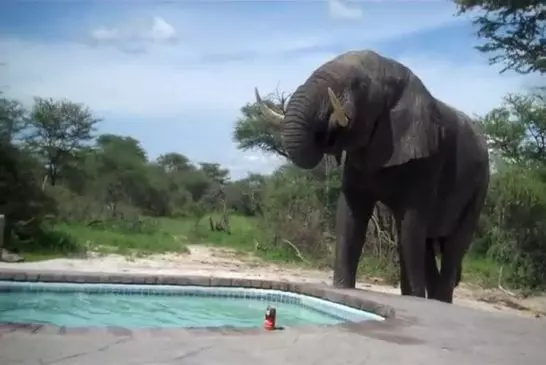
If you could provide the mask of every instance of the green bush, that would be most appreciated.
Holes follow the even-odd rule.
[[[292,166],[288,166],[275,173],[266,185],[263,200],[263,215],[261,223],[264,231],[268,233],[268,237],[263,244],[264,250],[269,246],[276,250],[281,250],[287,257],[291,257],[296,260],[300,259],[298,252],[306,259],[318,259],[330,261],[331,255],[331,240],[327,234],[328,230],[330,213],[321,200],[325,195],[319,192],[324,189],[318,181],[314,180],[309,172],[302,171]]]
[[[73,234],[59,229],[55,227],[42,227],[35,236],[24,239],[18,236],[13,235],[10,246],[7,248],[14,252],[45,253],[64,255],[77,255],[84,254],[86,250],[85,246],[81,244]]]
[[[493,176],[491,183],[484,216],[481,234],[477,240],[478,251],[486,250],[488,255],[505,267],[506,279],[514,285],[534,289],[546,287],[546,183],[541,172],[532,170],[514,167],[505,167]]]
[[[74,193],[63,186],[57,185],[47,187],[48,194],[56,201],[57,211],[56,219],[58,222],[84,224],[96,229],[111,230],[118,232],[132,234],[132,233],[153,234],[159,230],[159,223],[157,219],[142,216],[139,210],[127,204],[119,203],[114,207],[110,204],[106,204],[90,196],[82,196]]]
[[[36,179],[36,162],[28,154],[16,147],[2,140],[0,144],[0,188],[0,213],[5,215],[6,221],[4,233],[5,247],[10,250],[17,250],[19,242],[40,241],[46,232],[43,222],[56,212],[55,201],[45,194]]]

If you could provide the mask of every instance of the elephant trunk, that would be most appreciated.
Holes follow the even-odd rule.
[[[316,117],[316,113],[313,100],[307,89],[306,85],[301,85],[292,96],[287,107],[282,129],[282,135],[284,147],[287,152],[290,159],[294,164],[303,169],[311,169],[317,166],[323,158],[323,154],[316,142],[314,134],[314,129],[312,124]]]

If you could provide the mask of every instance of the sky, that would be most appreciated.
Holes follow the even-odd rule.
[[[457,10],[450,0],[325,0],[261,1],[181,0],[168,2],[136,0],[85,1],[81,0],[3,0],[0,4],[0,91],[30,106],[34,96],[68,99],[89,106],[101,120],[97,132],[129,135],[139,140],[151,160],[166,152],[180,152],[195,162],[216,162],[229,169],[233,179],[244,177],[248,172],[270,173],[283,161],[256,151],[239,151],[232,139],[233,128],[243,105],[254,101],[253,89],[256,85],[264,96],[278,89],[288,92],[294,90],[320,65],[339,54],[351,50],[371,49],[404,63],[416,73],[435,96],[471,115],[482,115],[500,104],[507,93],[523,91],[533,83],[533,76],[510,73],[499,74],[500,67],[488,65],[487,57],[473,48],[479,43],[469,16],[455,16]]]

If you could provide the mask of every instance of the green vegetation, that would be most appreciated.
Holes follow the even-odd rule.
[[[454,0],[458,8],[460,14],[476,11],[473,22],[478,28],[477,36],[485,42],[476,47],[479,51],[492,55],[489,60],[492,64],[503,63],[504,67],[503,71],[510,69],[522,73],[528,73],[537,71],[542,74],[546,71],[546,7],[542,0]]]
[[[242,252],[252,252],[264,259],[327,268],[332,262],[335,244],[335,206],[340,187],[340,170],[333,158],[326,158],[313,170],[305,171],[286,163],[269,176],[255,174],[231,182],[228,170],[215,163],[193,164],[187,157],[175,152],[164,154],[152,161],[135,138],[109,134],[95,135],[100,121],[87,106],[68,101],[37,98],[28,111],[18,101],[3,97],[0,101],[0,212],[7,216],[4,245],[10,251],[23,253],[27,261],[63,256],[82,256],[91,250],[128,255],[142,255],[165,252],[186,253],[188,244],[206,244],[230,247]],[[534,290],[546,288],[546,93],[540,89],[521,95],[508,95],[504,104],[479,118],[488,136],[494,165],[487,203],[471,250],[465,260],[463,280],[486,286],[496,285],[501,267],[506,285]],[[360,266],[360,273],[394,283],[398,280],[398,257],[395,245],[394,222],[387,208],[378,203],[369,230]],[[278,130],[265,121],[256,104],[244,105],[232,136],[241,150],[255,150],[285,158]],[[514,68],[529,66],[521,72],[542,71],[544,56],[530,45],[526,58],[511,59],[511,49],[504,55]],[[512,47],[522,47],[526,36],[543,43],[542,34],[511,34],[514,39],[520,37],[520,43],[500,39],[482,30],[483,38]],[[462,11],[483,7],[491,18],[496,12],[487,1],[459,1]],[[282,110],[287,98],[278,94],[265,102]],[[514,2],[515,6],[529,10],[535,2]],[[494,2],[502,10],[510,9],[502,2]],[[543,27],[543,18],[538,17],[533,21]],[[542,7],[535,5],[535,12],[541,12]]]

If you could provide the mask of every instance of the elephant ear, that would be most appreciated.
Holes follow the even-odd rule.
[[[410,75],[402,93],[389,112],[378,122],[377,129],[370,143],[368,155],[376,162],[371,164],[380,167],[390,167],[406,163],[413,159],[426,158],[432,155],[438,150],[442,136],[442,117],[438,109],[436,101],[420,80],[414,75]]]

